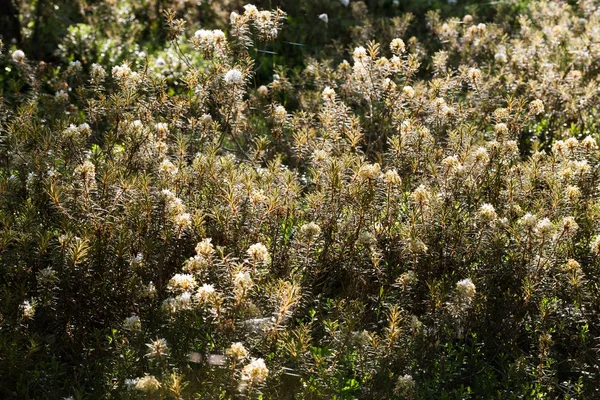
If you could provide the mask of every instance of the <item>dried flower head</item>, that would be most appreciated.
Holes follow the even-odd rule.
[[[372,180],[376,178],[377,178],[380,173],[381,169],[378,163],[374,163],[376,164],[363,164],[360,168],[358,172],[358,175],[359,179],[364,180]]]
[[[544,111],[544,104],[541,100],[537,99],[533,101],[532,101],[529,106],[530,113],[533,115],[539,115],[543,113]]]

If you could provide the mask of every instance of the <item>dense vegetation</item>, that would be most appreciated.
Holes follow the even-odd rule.
[[[592,399],[600,397],[600,183],[598,106],[600,99],[600,1],[470,1],[262,1],[249,6],[237,1],[55,1],[14,2],[1,17],[3,37],[0,68],[0,398],[31,399],[229,399]]]

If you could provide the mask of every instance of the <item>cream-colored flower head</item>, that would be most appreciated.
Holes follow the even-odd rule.
[[[160,388],[160,383],[153,375],[148,375],[143,377],[138,380],[136,386],[135,384],[135,389],[149,394],[158,391]]]
[[[269,374],[269,371],[265,364],[264,360],[261,358],[257,358],[259,359],[254,359],[242,369],[242,379],[254,385],[260,384],[264,382],[267,378]]]
[[[234,342],[229,348],[226,352],[227,356],[236,361],[240,361],[244,359],[248,356],[249,353],[241,342]]]
[[[474,284],[470,278],[467,278],[457,282],[456,286],[457,292],[461,299],[467,301],[471,301],[474,296],[475,296],[476,292],[476,288]]]
[[[268,251],[266,247],[266,246],[261,243],[257,243],[252,245],[251,245],[247,251],[247,253],[252,261],[255,262],[264,262],[268,259],[269,255]]]
[[[230,70],[225,74],[224,79],[226,83],[233,85],[237,85],[242,83],[243,81],[243,75],[242,73],[239,69],[235,68]]]

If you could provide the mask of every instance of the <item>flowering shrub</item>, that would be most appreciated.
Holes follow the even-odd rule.
[[[426,14],[430,35],[422,40],[405,35],[411,16],[395,20],[398,36],[382,43],[366,40],[370,27],[362,28],[345,60],[307,59],[301,71],[274,66],[268,81],[261,80],[261,50],[280,40],[287,16],[285,9],[266,10],[252,5],[236,8],[218,30],[194,26],[175,11],[164,12],[166,47],[157,50],[127,47],[128,39],[144,27],[121,12],[125,28],[109,22],[105,33],[80,24],[70,28],[59,49],[63,63],[37,63],[23,50],[3,44],[1,63],[4,69],[0,115],[0,294],[0,392],[3,398],[278,398],[335,399],[594,398],[599,396],[600,225],[598,132],[600,9],[594,1],[581,0],[576,4],[560,1],[527,2],[517,20],[482,21],[475,15],[444,19],[438,11]],[[367,7],[352,0],[338,6]]]

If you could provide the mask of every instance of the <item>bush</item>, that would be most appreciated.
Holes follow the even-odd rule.
[[[3,398],[61,399],[208,398],[338,399],[595,398],[598,394],[600,212],[597,120],[600,10],[592,0],[575,3],[543,1],[490,5],[486,13],[444,18],[439,11],[392,17],[377,16],[381,25],[334,29],[349,50],[300,50],[301,59],[284,64],[267,52],[285,43],[286,22],[300,18],[293,10],[244,7],[218,2],[158,13],[146,4],[94,2],[100,30],[83,20],[69,26],[51,61],[36,61],[13,45],[2,50],[2,100],[0,111],[0,300],[0,392]],[[327,5],[347,13],[370,9],[375,15],[394,6],[351,2],[347,11],[342,3]],[[199,27],[192,24],[199,14],[215,19]],[[320,1],[303,5],[317,11]],[[163,20],[164,30],[150,22]]]

